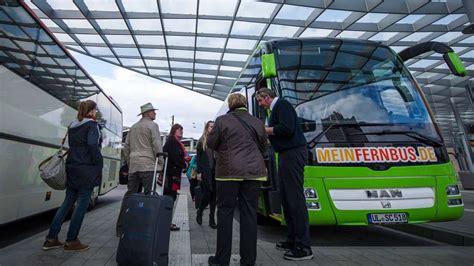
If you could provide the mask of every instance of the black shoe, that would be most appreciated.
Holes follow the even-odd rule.
[[[221,265],[217,263],[215,257],[216,256],[210,256],[208,260],[208,265],[213,266],[218,266]]]
[[[170,229],[172,231],[179,231],[180,230],[180,226],[179,228],[176,224],[171,224]]]
[[[276,244],[276,249],[281,250],[287,251],[293,249],[294,247],[294,243],[287,240],[288,241],[281,241]]]
[[[211,218],[210,216],[209,221],[209,226],[213,229],[217,229],[217,224],[215,222],[214,218]]]
[[[309,260],[313,258],[313,254],[310,248],[300,247],[302,246],[297,246],[293,249],[288,251],[284,254],[284,259],[295,261],[298,261]]]
[[[197,213],[196,218],[196,222],[200,225],[202,225],[202,214],[203,214],[201,210],[198,210]]]

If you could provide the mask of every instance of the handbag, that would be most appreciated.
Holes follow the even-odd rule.
[[[61,148],[53,155],[44,160],[39,164],[39,168],[40,176],[45,183],[52,188],[56,190],[64,190],[66,187],[66,174],[65,157],[69,151],[64,152],[63,148],[68,132],[69,126],[66,134],[62,140],[61,144]]]
[[[124,162],[120,169],[119,174],[119,184],[124,185],[128,184],[128,173],[129,169],[128,168],[128,164],[125,162]]]

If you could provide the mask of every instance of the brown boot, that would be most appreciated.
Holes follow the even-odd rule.
[[[64,243],[60,241],[57,239],[46,239],[43,245],[43,250],[49,250],[59,248],[64,246]]]
[[[76,240],[68,242],[67,240],[64,246],[64,251],[84,251],[89,249],[89,246],[85,245],[84,245],[77,239],[78,240]]]

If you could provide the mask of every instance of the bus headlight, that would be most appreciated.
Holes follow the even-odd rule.
[[[315,189],[313,188],[306,188],[304,192],[305,196],[305,198],[309,198],[316,199],[317,197],[317,193]]]
[[[306,202],[307,208],[309,210],[319,210],[320,208],[320,206],[318,202]]]
[[[460,193],[459,189],[457,185],[448,185],[446,188],[446,194],[449,195],[459,195]]]
[[[463,204],[462,199],[448,199],[447,202],[448,206],[458,206]]]

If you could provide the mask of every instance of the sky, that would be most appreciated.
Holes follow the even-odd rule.
[[[123,112],[123,126],[130,126],[139,120],[140,106],[148,102],[152,103],[154,107],[158,109],[155,122],[157,122],[161,132],[169,131],[171,124],[171,116],[174,115],[174,122],[182,125],[184,129],[184,138],[192,137],[197,139],[201,136],[205,122],[214,119],[223,102],[213,98],[140,74],[82,54],[71,51],[72,54],[106,94],[112,97],[119,105]]]

